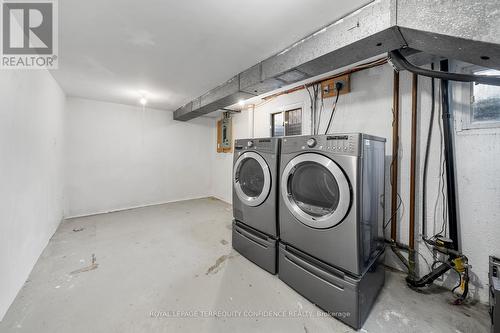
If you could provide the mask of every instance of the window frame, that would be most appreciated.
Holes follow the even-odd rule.
[[[270,122],[271,123],[270,130],[271,134],[269,135],[272,137],[282,137],[274,135],[275,131],[275,115],[281,114],[282,116],[283,122],[282,127],[283,125],[283,136],[286,136],[285,130],[286,132],[286,130],[284,122],[284,111],[278,111],[280,112],[275,112],[270,114],[271,119]]]
[[[459,131],[479,130],[484,129],[496,129],[500,128],[500,120],[484,121],[473,121],[473,114],[472,97],[473,99],[474,82],[469,83],[457,83],[460,88],[460,92],[459,105],[461,105],[460,120],[460,126]],[[486,68],[480,66],[467,64],[465,65],[457,65],[457,71],[472,74],[477,71],[481,70]]]
[[[270,127],[270,136],[273,137],[282,137],[280,136],[274,136],[274,126],[275,128],[274,116],[278,114],[282,114],[283,124],[283,131],[284,135],[282,136],[291,136],[287,133],[286,118],[286,114],[289,112],[293,111],[300,110],[301,115],[300,116],[300,134],[296,134],[295,136],[298,136],[303,135],[304,116],[303,107],[302,105],[296,105],[296,106],[285,108],[282,109],[282,111],[274,112],[270,114],[271,119],[270,122],[271,126]]]

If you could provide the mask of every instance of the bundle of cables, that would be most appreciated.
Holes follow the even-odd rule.
[[[338,102],[340,94],[340,92],[343,88],[343,83],[339,81],[337,81],[335,85],[336,94],[336,98],[333,106],[332,111],[330,115],[329,121],[326,128],[325,133],[325,135],[328,134],[330,128],[333,120]]]

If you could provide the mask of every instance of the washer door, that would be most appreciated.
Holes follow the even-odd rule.
[[[257,206],[263,203],[269,194],[271,185],[271,176],[269,167],[263,158],[258,154],[254,152],[246,152],[239,157],[234,166],[233,182],[236,194],[242,202],[249,206]]]
[[[293,158],[284,169],[281,180],[281,192],[284,202],[289,210],[299,221],[308,226],[313,228],[322,229],[333,227],[342,222],[348,211],[351,203],[351,196],[349,183],[346,177],[338,165],[330,159],[322,155],[313,153],[306,153]]]

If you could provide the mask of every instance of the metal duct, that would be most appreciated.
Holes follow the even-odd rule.
[[[500,24],[500,11],[496,10],[498,5],[495,0],[471,0],[443,1],[437,2],[433,0],[377,0],[303,39],[279,53],[255,65],[235,76],[226,82],[175,111],[173,119],[186,121],[218,110],[236,103],[240,100],[267,93],[282,87],[397,49],[410,48],[436,56],[457,59],[487,67],[500,69]]]

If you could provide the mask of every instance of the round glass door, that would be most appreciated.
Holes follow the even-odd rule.
[[[267,198],[270,188],[271,178],[268,165],[262,157],[256,153],[252,152],[246,152],[240,156],[235,164],[234,169],[233,181],[236,194],[241,201],[250,206],[258,206]]]
[[[291,160],[285,168],[282,177],[281,191],[284,201],[287,207],[298,220],[311,227],[320,229],[333,227],[342,221],[349,210],[351,197],[348,181],[341,169],[330,159],[322,155],[311,153],[300,155]]]

